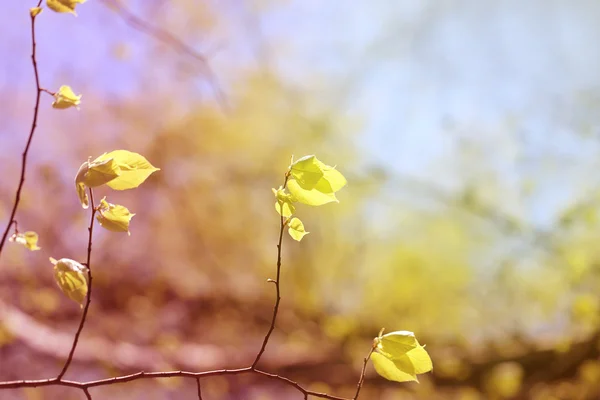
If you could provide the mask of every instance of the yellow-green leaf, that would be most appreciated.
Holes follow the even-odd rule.
[[[75,8],[77,4],[82,4],[87,0],[46,0],[46,3],[49,8],[59,13],[70,13],[76,16]]]
[[[113,161],[115,160],[109,158],[104,160],[91,162],[87,161],[82,164],[79,169],[75,179],[77,193],[83,208],[87,209],[89,205],[87,190],[88,187],[93,188],[105,184],[119,176],[121,172],[119,166]]]
[[[295,207],[292,203],[294,199],[292,195],[288,194],[280,187],[278,190],[272,189],[273,192],[277,199],[275,206],[276,211],[281,215],[287,218],[291,217],[295,212]]]
[[[379,335],[375,340],[375,349],[371,356],[374,366],[377,372],[386,379],[400,382],[409,381],[418,381],[417,375],[431,371],[433,367],[431,359],[424,347],[420,345],[412,332],[406,331],[397,331],[384,335]]]
[[[387,379],[400,382],[409,381],[418,381],[417,375],[431,371],[433,367],[431,359],[423,346],[419,346],[402,355],[391,359],[380,353],[376,352],[372,353],[371,358],[378,374]]]
[[[109,231],[118,232],[127,232],[130,236],[129,225],[131,220],[135,214],[129,212],[129,211],[126,207],[109,203],[103,198],[100,203],[96,217],[101,226]]]
[[[324,173],[323,180],[327,182],[329,186],[334,193],[338,191],[344,187],[347,183],[345,177],[336,169],[332,167],[324,166]]]
[[[10,241],[24,245],[28,249],[32,251],[36,251],[42,249],[37,246],[38,238],[39,238],[37,233],[32,231],[26,231],[28,232],[14,234],[9,238],[9,242]]]
[[[409,351],[419,346],[419,344],[413,332],[407,331],[394,331],[376,338],[377,346],[378,351],[390,358],[403,355]]]
[[[309,155],[301,158],[293,163],[290,167],[290,175],[298,182],[300,186],[307,190],[311,190],[323,176],[322,163],[313,155]]]
[[[418,381],[414,369],[411,371],[404,371],[402,365],[397,365],[391,360],[387,358],[383,355],[379,353],[375,352],[371,354],[371,358],[374,367],[377,373],[384,378],[393,381],[401,382],[412,381]]]
[[[309,190],[302,188],[295,179],[290,179],[287,184],[287,188],[297,201],[312,206],[318,206],[333,202],[339,202],[331,188],[332,187],[327,187],[327,182],[319,182],[316,186]]]
[[[318,160],[314,155],[303,157],[290,165],[290,178],[287,185],[290,192],[297,201],[308,205],[317,206],[333,202],[338,202],[335,193],[345,186],[347,182],[343,175],[333,167],[327,165]]]
[[[86,267],[76,261],[70,259],[64,258],[57,260],[50,258],[51,263],[54,264],[54,274],[56,282],[65,295],[82,306],[88,291],[88,284],[86,275],[87,271]]]
[[[303,237],[309,233],[310,232],[306,232],[304,226],[302,222],[299,218],[292,218],[288,223],[288,232],[293,239],[297,241],[301,241]]]
[[[58,92],[54,94],[55,100],[52,104],[52,107],[58,109],[64,109],[72,107],[79,109],[80,100],[82,96],[80,95],[76,95],[68,85],[64,85],[59,88]]]
[[[123,150],[116,150],[109,153],[105,153],[93,161],[102,161],[112,158],[118,166],[120,170],[119,176],[106,184],[114,190],[125,190],[135,188],[145,181],[152,173],[161,169],[155,167],[144,157],[140,154]]]

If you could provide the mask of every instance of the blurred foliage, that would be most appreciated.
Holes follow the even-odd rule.
[[[563,164],[543,149],[538,174],[531,174],[516,154],[527,153],[513,118],[493,132],[477,125],[445,132],[450,150],[432,162],[422,177],[405,176],[385,164],[379,164],[363,152],[365,117],[337,102],[341,88],[357,76],[308,71],[301,82],[277,68],[273,60],[285,59],[293,50],[286,36],[266,36],[254,22],[289,5],[284,1],[255,1],[245,8],[227,2],[123,2],[134,15],[207,55],[227,104],[220,102],[203,64],[172,42],[139,28],[122,9],[104,7],[112,2],[90,2],[89,8],[79,7],[77,23],[69,28],[49,19],[40,22],[43,84],[55,88],[66,79],[83,94],[80,112],[53,114],[48,100],[41,113],[18,225],[39,232],[41,251],[30,253],[17,246],[6,247],[0,268],[0,379],[43,378],[55,373],[79,317],[79,307],[61,296],[54,283],[48,255],[84,260],[88,223],[72,187],[77,167],[87,158],[120,147],[141,153],[162,170],[134,192],[113,193],[111,199],[137,213],[129,238],[98,230],[93,249],[94,296],[79,355],[70,373],[82,379],[138,370],[223,368],[248,365],[269,324],[274,294],[266,279],[274,276],[278,223],[271,188],[280,186],[290,156],[317,153],[323,159],[343,167],[350,185],[340,193],[340,205],[303,210],[303,220],[312,233],[300,244],[285,238],[282,283],[283,302],[278,326],[264,360],[270,370],[284,372],[315,389],[350,396],[358,379],[360,363],[380,328],[413,330],[431,353],[435,372],[420,378],[421,384],[388,384],[369,369],[362,399],[596,399],[600,395],[599,254],[597,178],[582,174],[583,189],[554,187],[550,195],[544,189]],[[31,113],[31,76],[21,73],[1,90],[19,94],[0,107],[0,162],[0,219],[6,217],[16,185],[19,157]],[[287,388],[243,377],[214,377],[203,383],[207,399],[270,399],[293,398]],[[137,382],[98,390],[100,398],[182,398],[196,389],[187,381]],[[589,147],[588,122],[593,125],[600,94],[592,90],[584,96],[586,110],[577,115],[578,136],[572,139],[579,148]],[[10,398],[79,398],[80,394],[61,388],[7,392]],[[542,224],[535,218],[536,208],[558,192],[562,199]],[[21,44],[28,40],[28,30],[16,22],[9,27]],[[29,72],[27,51],[19,50],[11,58]],[[19,16],[28,10],[16,2],[6,10]],[[65,44],[61,37],[81,38]]]

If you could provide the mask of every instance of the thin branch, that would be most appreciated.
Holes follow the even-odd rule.
[[[88,288],[86,302],[78,329],[75,335],[69,355],[60,374],[57,376],[57,380],[60,381],[71,364],[78,342],[79,338],[84,326],[91,301],[92,287],[91,258],[92,245],[93,233],[94,219],[96,212],[95,204],[94,203],[93,190],[89,187],[90,203],[91,212],[90,215],[90,221],[88,229],[89,235],[88,235],[87,258],[86,264],[88,277]]]
[[[85,395],[88,400],[92,400],[92,397],[90,393],[89,394],[89,390],[87,387],[83,389]]]
[[[200,62],[203,72],[206,76],[212,90],[216,97],[218,102],[224,109],[228,109],[226,98],[218,83],[217,79],[206,57],[195,50],[169,32],[154,26],[145,21],[134,14],[128,9],[123,4],[120,0],[101,0],[107,7],[117,13],[128,25],[137,30],[145,33],[171,46],[177,50],[191,57]]]
[[[36,93],[34,109],[30,131],[22,156],[21,167],[20,180],[16,191],[12,209],[10,214],[9,221],[0,240],[0,255],[2,250],[7,239],[10,229],[15,219],[25,181],[27,162],[29,151],[37,125],[42,88],[41,88],[37,63],[36,52],[35,22],[36,16],[34,13],[30,13],[31,23],[31,57],[36,85]],[[41,5],[42,0],[38,0],[37,8]]]
[[[368,354],[364,359],[363,365],[357,388],[355,395],[352,400],[357,400],[359,396],[364,380],[366,371],[366,368],[369,360],[372,354],[375,349],[375,346],[372,346],[372,347]]]
[[[201,385],[200,379],[198,376],[196,379],[197,385],[197,389],[198,399],[201,400],[202,400]]]
[[[261,348],[254,361],[251,368],[255,369],[262,356],[266,349],[267,344],[274,329],[281,298],[280,293],[280,279],[282,247],[282,240],[286,221],[282,211],[281,213],[280,220],[280,227],[279,238],[277,246],[277,263],[276,280],[268,280],[276,285],[276,300],[273,311],[271,323],[268,331],[264,338]],[[282,188],[286,187],[289,177],[289,173],[287,171]]]

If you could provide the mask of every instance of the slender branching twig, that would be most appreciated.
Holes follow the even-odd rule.
[[[276,320],[281,299],[280,292],[280,275],[281,269],[282,247],[282,243],[283,235],[286,223],[285,217],[283,216],[283,212],[281,212],[280,221],[280,229],[277,247],[277,262],[276,279],[268,281],[274,283],[276,288],[276,299],[270,326],[265,336],[261,347],[253,363],[251,368],[255,369],[265,350],[271,335],[275,327]],[[286,187],[289,177],[289,173],[287,171],[282,188]]]
[[[200,379],[198,376],[196,379],[197,385],[197,389],[198,399],[201,400],[202,400],[201,384]]]
[[[15,218],[21,198],[21,194],[24,186],[29,152],[33,138],[37,125],[42,88],[41,88],[38,69],[36,51],[36,46],[35,25],[36,15],[33,13],[30,14],[31,22],[31,58],[36,86],[36,91],[34,111],[30,128],[30,132],[22,155],[20,179],[15,195],[13,205],[7,225],[0,240],[0,254],[1,254],[12,224],[16,223]],[[42,0],[38,0],[37,7],[41,6]]]
[[[91,257],[93,233],[94,219],[96,212],[95,204],[94,203],[93,190],[89,187],[90,205],[90,222],[88,228],[88,234],[87,259],[86,264],[88,277],[88,288],[86,302],[80,322],[79,326],[74,338],[70,352],[63,368],[57,378],[60,381],[71,364],[78,342],[81,333],[85,324],[87,315],[91,301],[92,288]]]
[[[357,400],[359,396],[364,380],[367,365],[370,358],[375,349],[375,346],[372,346],[372,347],[368,354],[364,359],[363,365],[358,384],[357,383],[357,388],[354,398],[353,396],[353,400]]]

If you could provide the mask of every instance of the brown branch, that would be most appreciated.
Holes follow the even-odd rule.
[[[198,399],[201,400],[202,400],[201,385],[200,379],[198,376],[196,379],[197,385],[197,389]]]
[[[91,301],[92,286],[91,261],[92,242],[93,234],[94,219],[96,212],[95,204],[94,203],[93,190],[89,187],[90,203],[90,207],[91,211],[90,216],[90,221],[88,229],[89,235],[88,235],[87,258],[86,264],[88,277],[88,288],[86,302],[78,329],[76,333],[67,359],[61,372],[57,377],[57,380],[60,381],[69,367],[72,361],[79,339],[79,338],[84,326]]]
[[[359,396],[364,380],[367,365],[370,358],[372,354],[375,349],[375,346],[372,346],[371,349],[368,354],[364,359],[363,365],[357,388],[355,395],[352,400],[357,400]]]
[[[8,223],[0,240],[0,254],[1,254],[13,222],[16,223],[15,218],[21,197],[22,190],[24,186],[26,173],[27,159],[29,151],[37,125],[42,88],[41,88],[37,63],[36,52],[35,22],[36,16],[34,13],[30,13],[31,23],[31,57],[36,85],[36,93],[33,117],[28,138],[22,156],[20,179],[16,192]],[[38,0],[37,7],[41,6],[42,0]]]
[[[83,390],[85,395],[88,400],[92,400],[92,397],[90,393],[89,394],[89,390],[88,388],[84,388]]]
[[[254,373],[275,380],[279,381],[295,388],[306,396],[310,396],[332,400],[352,400],[347,398],[330,395],[323,393],[306,390],[296,382],[282,376],[251,368],[251,367],[236,369],[226,369],[201,372],[179,371],[149,372],[140,372],[128,375],[84,382],[64,380],[60,380],[57,378],[37,380],[27,380],[0,382],[0,389],[9,389],[31,387],[60,386],[78,388],[85,391],[93,387],[104,386],[135,381],[141,379],[150,379],[180,377],[186,377],[198,379],[211,376],[238,375],[248,373]]]
[[[217,79],[206,57],[195,50],[169,32],[151,25],[147,22],[137,16],[124,6],[120,0],[102,0],[106,7],[117,13],[124,20],[126,24],[135,29],[151,36],[164,43],[168,44],[177,50],[193,58],[200,63],[204,74],[205,74],[213,92],[216,97],[218,102],[224,109],[228,109],[226,98],[218,83]]]
[[[277,246],[277,264],[276,279],[268,281],[274,283],[276,288],[276,301],[274,307],[270,326],[268,331],[264,338],[262,345],[251,367],[253,369],[255,369],[262,356],[266,349],[267,344],[274,329],[281,298],[280,293],[280,277],[281,265],[282,245],[282,241],[285,225],[286,223],[282,207],[281,207],[279,240]],[[282,188],[286,187],[289,177],[289,173],[287,171]]]

